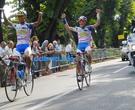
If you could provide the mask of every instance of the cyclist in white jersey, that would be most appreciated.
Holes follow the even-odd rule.
[[[94,29],[99,26],[100,22],[100,15],[101,11],[100,9],[96,9],[97,17],[97,22],[93,25],[87,25],[86,27],[87,18],[84,16],[80,16],[78,20],[79,24],[79,27],[73,27],[69,26],[67,21],[66,19],[66,15],[64,14],[62,14],[63,23],[64,23],[66,29],[72,31],[77,32],[78,36],[78,40],[77,51],[78,52],[86,51],[89,58],[89,64],[91,64],[91,58],[92,60],[91,55],[91,51],[92,41],[93,39],[91,34],[93,29]],[[80,71],[79,68],[79,63],[77,66],[77,73],[81,73],[78,71]]]
[[[20,54],[24,54],[24,58],[26,62],[27,66],[27,70],[29,74],[30,73],[31,57],[31,52],[30,39],[33,26],[34,27],[36,27],[41,23],[42,19],[42,14],[43,13],[39,12],[37,21],[32,23],[27,23],[25,19],[26,19],[25,13],[21,11],[19,13],[18,11],[17,17],[19,22],[18,24],[10,22],[6,17],[4,12],[3,10],[4,19],[7,24],[8,22],[8,25],[13,26],[15,28],[17,37],[16,51],[20,56]]]

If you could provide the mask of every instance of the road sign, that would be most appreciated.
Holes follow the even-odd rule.
[[[124,35],[118,35],[118,40],[120,40],[124,39]]]

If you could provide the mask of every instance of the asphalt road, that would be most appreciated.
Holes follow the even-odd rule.
[[[16,98],[15,102],[9,102],[5,96],[5,92],[3,88],[0,88],[0,110],[135,110],[135,69],[132,67],[128,66],[128,62],[127,61],[123,62],[119,59],[114,59],[116,60],[111,60],[100,63],[94,64],[92,65],[93,69],[91,86],[89,87],[85,87],[82,91],[78,90],[75,77],[75,69],[72,69],[47,76],[41,77],[36,79],[35,82],[34,90],[31,96],[26,96],[23,90],[19,91]]]

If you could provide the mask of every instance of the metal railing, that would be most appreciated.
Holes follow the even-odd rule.
[[[48,57],[45,55],[44,54],[39,56],[38,55],[33,58],[32,69],[34,73],[34,74],[38,74],[39,75],[45,72],[46,71],[47,71],[51,70],[52,72],[53,73],[58,71],[62,68],[67,67],[72,64],[74,64],[73,59],[74,61],[74,57],[71,55],[70,57],[65,54],[61,53],[63,54],[54,54],[50,57]],[[120,49],[116,48],[106,48],[102,49],[94,49],[92,53],[92,57],[93,61],[105,60],[106,59],[110,58],[119,57],[120,55]],[[3,69],[1,65],[0,66],[0,82],[1,82],[3,77],[3,73],[1,69]]]
[[[103,60],[109,58],[120,57],[120,49],[118,48],[105,48],[103,49],[95,49],[92,53],[92,57],[93,61],[99,60]]]
[[[74,64],[74,58],[73,56],[75,55],[70,55],[70,57],[65,54],[61,54],[57,55],[55,54],[53,55],[52,56],[52,57],[41,56],[34,60],[33,60],[36,64],[37,62],[37,66],[40,64],[40,66],[38,70],[36,70],[36,72],[40,72],[45,70],[46,67],[45,62],[49,62],[49,69],[53,70],[55,73],[58,69],[72,64]],[[119,57],[120,55],[120,49],[116,48],[105,48],[103,49],[97,49],[93,50],[92,55],[93,62],[94,61],[104,60],[110,58]],[[48,60],[48,61],[46,60],[47,58]],[[39,61],[40,63],[38,63]],[[55,70],[56,68],[56,71]]]

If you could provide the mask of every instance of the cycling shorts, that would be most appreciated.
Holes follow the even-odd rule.
[[[81,42],[83,43],[78,43],[77,50],[77,52],[85,52],[86,50],[86,52],[91,50],[91,48],[90,44],[86,42]]]
[[[29,46],[29,44],[20,44],[16,46],[16,50],[20,53],[23,54],[25,51]]]

